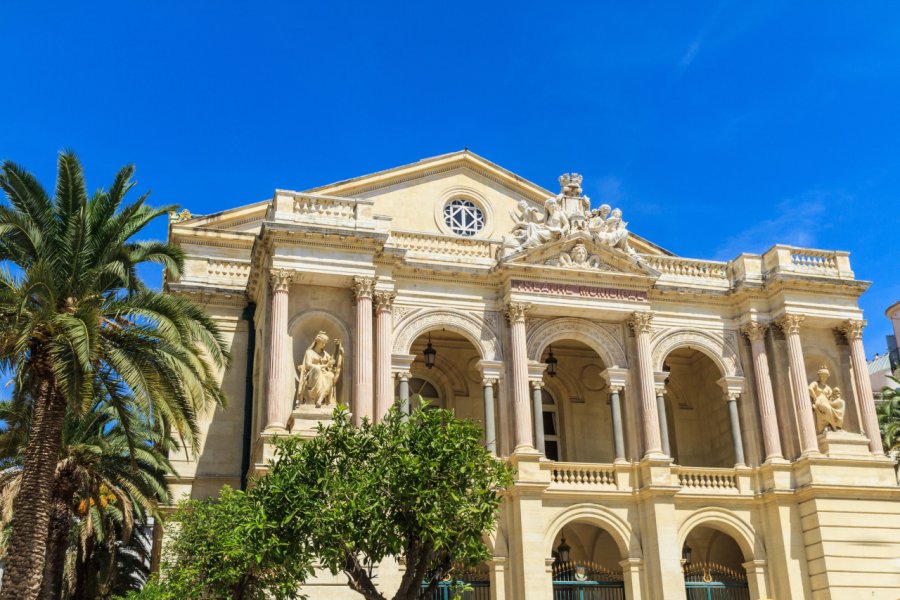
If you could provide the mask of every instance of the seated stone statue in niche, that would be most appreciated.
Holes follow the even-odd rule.
[[[297,366],[297,390],[294,404],[295,408],[302,404],[313,404],[317,407],[332,405],[336,403],[336,390],[342,367],[344,354],[342,344],[340,339],[335,340],[335,352],[333,356],[324,349],[330,338],[324,331],[320,331],[310,346],[305,352],[303,362]]]
[[[832,388],[826,384],[831,372],[823,365],[817,372],[818,380],[810,383],[809,388],[810,397],[816,417],[816,430],[820,433],[829,430],[842,430],[845,410],[845,404],[839,388]]]

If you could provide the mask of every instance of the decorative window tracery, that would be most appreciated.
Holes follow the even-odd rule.
[[[485,219],[483,211],[473,202],[465,199],[458,198],[452,200],[445,205],[444,210],[444,218],[446,224],[455,234],[468,237],[473,236],[483,229],[485,224]]]

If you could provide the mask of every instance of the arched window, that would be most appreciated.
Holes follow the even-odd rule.
[[[541,391],[545,452],[546,458],[550,460],[559,461],[561,455],[558,416],[558,407],[552,395],[543,387]]]
[[[428,402],[429,407],[433,408],[441,406],[441,399],[436,387],[425,379],[413,377],[408,380],[409,392],[410,410],[414,410],[422,405],[424,401]],[[395,388],[395,397],[399,397],[399,383]]]

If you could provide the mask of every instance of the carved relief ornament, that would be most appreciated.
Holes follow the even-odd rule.
[[[765,335],[768,329],[768,326],[754,321],[750,321],[741,328],[741,332],[748,338],[750,342],[762,341],[765,339]]]
[[[292,271],[285,269],[271,269],[268,275],[270,284],[273,291],[277,292],[282,291],[287,291],[292,281],[293,273]]]
[[[371,298],[374,290],[375,280],[369,277],[354,277],[352,287],[352,292],[355,299],[366,298]]]
[[[783,331],[786,334],[799,334],[801,324],[805,319],[805,315],[793,314],[784,314],[776,323]]]
[[[863,320],[858,320],[848,319],[837,328],[839,332],[843,334],[848,340],[861,339],[863,330],[867,324],[867,322]]]
[[[634,312],[629,318],[627,322],[629,324],[636,334],[643,333],[650,333],[652,330],[652,324],[653,314],[648,312]]]
[[[374,303],[376,312],[387,311],[392,311],[393,303],[396,296],[394,292],[378,290],[374,292]]]
[[[517,302],[510,302],[507,306],[506,314],[510,322],[525,321],[526,315],[531,309],[531,305],[527,303]]]
[[[568,252],[563,251],[544,262],[545,265],[550,266],[586,270],[591,270],[609,272],[616,272],[618,271],[606,263],[597,255],[589,255],[587,248],[584,244],[578,243]]]

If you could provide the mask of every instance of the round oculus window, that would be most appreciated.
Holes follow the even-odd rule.
[[[483,211],[471,201],[463,199],[454,199],[447,203],[444,208],[444,217],[446,225],[457,235],[466,236],[473,236],[483,229],[485,223],[485,219]]]

